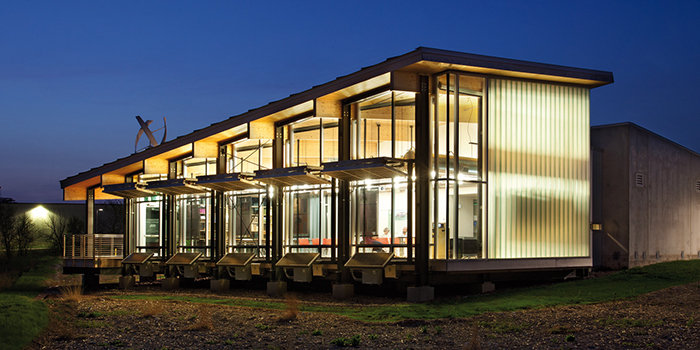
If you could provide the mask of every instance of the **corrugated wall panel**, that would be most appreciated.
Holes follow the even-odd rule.
[[[491,79],[489,84],[488,149],[488,179],[489,183],[488,204],[488,222],[489,258],[580,257],[589,255],[590,151],[589,120],[589,90],[584,88],[499,79]]]

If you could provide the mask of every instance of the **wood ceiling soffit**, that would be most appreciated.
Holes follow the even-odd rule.
[[[385,73],[380,75],[350,86],[336,91],[326,95],[322,98],[327,99],[338,100],[342,100],[355,95],[389,84],[391,79],[391,73]]]
[[[403,91],[414,92],[419,92],[420,89],[419,84],[419,75],[416,73],[405,72],[399,71],[395,71],[391,73],[391,90]]]
[[[333,118],[338,119],[342,117],[342,101],[324,98],[322,99],[315,99],[315,116],[319,118]]]
[[[169,161],[166,159],[145,159],[143,162],[143,174],[167,174],[169,171]]]
[[[66,201],[87,200],[87,187],[70,186],[63,189],[63,200]]]
[[[123,175],[117,174],[113,174],[107,173],[109,174],[102,174],[100,177],[100,182],[101,186],[113,184],[117,184],[124,183],[125,181],[125,176]]]
[[[248,123],[248,138],[257,140],[258,139],[274,139],[275,129],[274,122],[270,121],[253,121]]]
[[[122,199],[122,197],[109,194],[103,192],[103,188],[99,187],[94,189],[94,198],[97,200],[109,200]]]
[[[496,76],[505,77],[534,80],[545,82],[554,82],[576,84],[576,85],[597,86],[601,85],[600,81],[585,79],[542,74],[498,69],[445,63],[439,62],[421,61],[404,68],[400,71],[407,72],[429,74],[434,74],[449,70],[453,70],[462,72]]]
[[[218,157],[218,143],[214,142],[205,142],[197,141],[192,144],[193,158],[214,158]]]

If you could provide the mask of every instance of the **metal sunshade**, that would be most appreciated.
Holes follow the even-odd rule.
[[[172,195],[191,194],[199,194],[208,192],[208,189],[197,185],[196,179],[173,179],[169,180],[148,182],[148,188],[152,190],[160,193]]]
[[[197,177],[197,185],[221,192],[232,191],[239,191],[253,189],[264,189],[264,187],[249,181],[255,174],[237,173],[232,173],[230,174],[222,174],[203,176]]]
[[[393,252],[388,253],[382,252],[377,252],[375,253],[357,253],[351,257],[345,265],[345,267],[352,268],[361,269],[372,268],[384,268],[390,261],[393,258],[394,254]]]
[[[255,172],[255,180],[264,183],[281,187],[301,185],[330,184],[330,181],[317,175],[322,168],[310,166],[301,166],[297,167],[284,168],[265,170],[259,170]]]
[[[159,195],[153,191],[146,189],[148,183],[134,182],[129,183],[115,184],[111,185],[107,185],[103,186],[103,192],[108,194],[117,196],[125,198],[137,198],[153,196]]]
[[[378,158],[361,159],[324,163],[322,173],[341,180],[350,181],[360,181],[368,179],[382,179],[407,176],[404,167],[405,161],[386,157],[380,157]]]

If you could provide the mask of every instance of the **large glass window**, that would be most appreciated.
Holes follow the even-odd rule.
[[[287,125],[285,129],[287,161],[285,165],[289,167],[302,166],[319,166],[324,162],[336,161],[338,157],[338,123],[337,119],[322,118],[311,118]]]
[[[194,179],[198,176],[205,175],[211,175],[216,174],[216,158],[190,158],[177,163],[180,165],[181,163],[182,172],[178,176],[190,179]]]
[[[454,74],[445,74],[437,77],[434,110],[431,115],[433,136],[432,167],[431,171],[433,216],[430,258],[445,259],[483,258],[482,211],[482,195],[484,188],[482,173],[482,100],[484,88],[484,79],[476,77]]]
[[[183,252],[200,252],[205,256],[211,256],[211,248],[212,244],[211,240],[210,205],[210,196],[208,195],[179,195],[176,200],[176,213],[175,232],[178,251]]]
[[[393,251],[397,257],[406,257],[408,253],[406,248],[408,227],[413,224],[407,221],[409,208],[406,176],[399,176],[395,178],[390,177],[351,182],[351,225],[353,252],[386,252]],[[411,160],[415,158],[415,92],[387,91],[355,102],[350,106],[351,116],[351,159],[365,159],[382,157]]]
[[[267,139],[261,140],[255,139],[253,140],[244,140],[228,146],[227,149],[228,160],[227,173],[251,173],[257,170],[272,168],[272,140]]]
[[[264,193],[232,193],[227,198],[227,232],[227,252],[252,252],[257,253],[261,256],[265,256],[266,237],[265,233],[267,197]]]
[[[154,253],[154,256],[160,256],[161,240],[161,230],[162,214],[161,207],[162,201],[160,196],[135,198],[136,217],[135,224],[136,250],[137,252]]]
[[[291,186],[285,192],[285,216],[291,219],[286,221],[285,230],[286,234],[285,245],[290,247],[289,251],[296,252],[320,252],[323,257],[330,257],[331,239],[333,235],[331,228],[331,191],[329,186],[316,186]]]
[[[352,142],[352,159],[358,159],[382,157],[403,158],[410,151],[414,151],[415,101],[415,93],[405,92],[387,91],[362,100],[351,106],[353,135]]]
[[[244,191],[230,191],[226,193],[225,202],[225,226],[226,252],[253,252],[262,257],[267,255],[266,246],[266,219],[267,195],[265,190],[248,190]],[[252,173],[258,170],[272,169],[272,139],[245,139],[226,146],[227,158],[227,173]]]

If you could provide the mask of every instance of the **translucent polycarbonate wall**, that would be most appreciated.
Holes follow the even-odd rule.
[[[585,88],[490,78],[488,90],[488,256],[494,258],[580,257],[589,255],[590,140],[589,135],[589,90]]]

